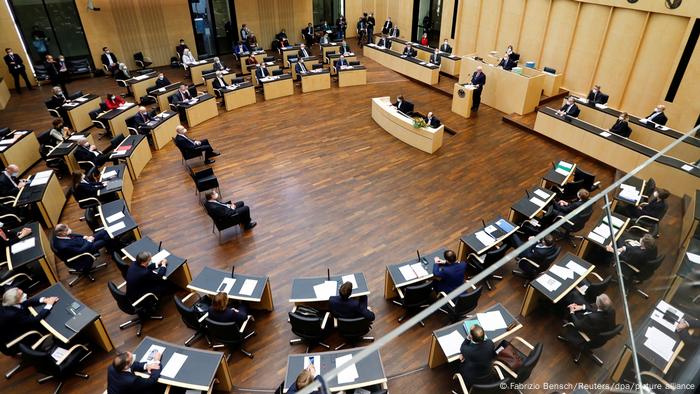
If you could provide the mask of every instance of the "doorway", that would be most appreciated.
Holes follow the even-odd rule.
[[[235,8],[233,0],[190,0],[190,9],[197,52],[200,58],[205,58],[225,54],[232,53],[233,44],[238,41],[238,37],[237,24],[235,16]]]
[[[320,26],[322,21],[326,21],[331,27],[334,26],[337,18],[344,13],[344,0],[313,0],[313,22],[314,26]]]
[[[438,47],[440,34],[442,13],[443,4],[443,0],[414,0],[413,19],[413,25],[416,26],[412,34],[411,40],[415,42],[420,42],[424,33],[427,33],[428,41],[428,45],[432,47]]]

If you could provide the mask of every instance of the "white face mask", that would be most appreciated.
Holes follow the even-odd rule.
[[[159,80],[163,80],[165,78],[163,76],[159,76]]]
[[[11,57],[14,53],[11,51],[7,53],[10,55]]]
[[[20,303],[24,303],[27,299],[27,294],[25,293],[23,293],[20,299]]]
[[[623,121],[624,119],[625,118],[621,116],[620,115],[619,120]]]
[[[12,172],[11,175],[13,177],[17,177],[19,176],[19,172]]]

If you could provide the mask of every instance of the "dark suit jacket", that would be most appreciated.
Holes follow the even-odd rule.
[[[572,315],[572,321],[577,329],[583,332],[589,336],[596,336],[600,333],[614,329],[615,323],[615,311],[613,310],[608,312],[596,310],[596,304],[591,304],[586,306],[586,310],[577,312]]]
[[[30,306],[36,307],[42,304],[36,299],[29,299],[17,307],[13,306],[5,307],[0,307],[0,327],[4,327],[0,332],[0,338],[4,344],[16,338],[20,335],[30,330],[49,314],[50,310],[41,309],[36,317],[31,314],[27,308]]]
[[[668,119],[667,118],[665,114],[666,113],[661,112],[652,120],[651,121],[657,124],[664,125],[666,124]],[[648,116],[647,115],[647,119],[653,115],[655,114],[653,113]]]
[[[256,77],[258,80],[265,77],[269,77],[271,74],[271,73],[267,68],[263,69],[262,67],[259,68],[255,70]],[[264,76],[263,74],[264,72]]]
[[[347,59],[340,59],[335,62],[335,67],[338,68],[342,66],[349,66],[349,61],[348,63]]]
[[[126,74],[123,70],[119,69],[121,70],[116,71],[115,74],[115,79],[122,80],[126,80],[131,79],[131,76],[127,75]]]
[[[219,203],[211,201],[207,201],[205,204],[206,209],[211,215],[223,220],[226,218],[231,219],[235,219],[237,214],[235,209],[228,207],[224,204]]]
[[[342,45],[342,43],[339,47],[339,54],[344,54],[352,52],[351,49],[348,44]]]
[[[56,109],[58,108],[66,102],[66,97],[63,95],[53,95],[48,101],[47,106],[52,109]]]
[[[508,71],[512,70],[512,68],[516,66],[516,63],[511,60],[510,58],[505,58],[507,59],[501,59],[497,65],[498,66],[503,67],[504,70],[508,70]]]
[[[134,362],[131,367],[131,372],[123,371],[117,371],[111,363],[108,368],[108,383],[107,394],[128,394],[137,393],[152,394],[158,392],[158,385],[157,381],[160,375],[160,369],[155,370],[150,374],[149,378],[143,378],[136,375],[132,372],[145,372],[145,363],[138,362]]]
[[[425,120],[428,125],[433,128],[436,128],[440,126],[441,124],[440,120],[437,117],[433,116],[429,121],[427,117],[426,116]]]
[[[390,40],[387,38],[380,38],[377,43],[378,46],[382,46],[388,49],[391,47],[391,40]]]
[[[245,322],[247,318],[246,314],[240,311],[236,311],[230,308],[226,308],[224,311],[220,312],[216,311],[210,306],[208,312],[208,317],[215,321],[225,323],[236,322],[239,326]]]
[[[57,253],[62,260],[64,257],[69,258],[84,253],[91,253],[94,249],[94,244],[83,238],[83,235],[75,233],[71,233],[68,237],[68,239],[54,237],[54,243]]]
[[[160,288],[162,284],[167,268],[164,266],[159,267],[155,274],[150,267],[143,267],[133,262],[128,269],[126,278],[127,286],[126,294],[129,300],[133,302],[137,300],[145,294],[150,292],[154,292],[154,288]],[[155,292],[157,296],[158,291]]]
[[[295,66],[295,71],[298,73],[304,72],[302,70],[302,65],[301,63],[297,63]],[[303,67],[306,72],[310,71],[310,69],[304,63]]]
[[[104,185],[100,182],[96,182],[84,181],[79,183],[74,191],[75,195],[78,199],[83,199],[91,197],[97,197],[97,194],[100,189],[104,188]]]
[[[486,82],[486,76],[483,72],[478,75],[477,76],[477,72],[474,72],[471,79],[471,84],[474,85],[478,85],[477,90],[478,90],[482,89]]]
[[[417,55],[417,51],[415,49],[407,47],[405,47],[402,54],[410,57],[414,57]]]
[[[50,80],[53,82],[58,82],[59,80],[59,66],[57,62],[49,62],[45,61],[43,64],[45,68]]]
[[[542,267],[542,262],[553,261],[556,257],[560,250],[556,245],[549,246],[541,245],[539,243],[532,246],[521,254],[520,257],[524,257],[540,265],[542,270],[547,267]]]
[[[605,104],[606,100],[605,99],[606,96],[601,92],[599,90],[597,94],[596,94],[591,90],[587,96],[587,100],[591,103],[598,104]]]
[[[0,175],[0,196],[16,196],[20,189],[12,183],[12,180],[16,183],[18,182],[17,178],[11,180],[5,172],[1,172]]]
[[[183,93],[178,90],[175,94],[173,99],[173,103],[178,103],[186,101],[191,99],[192,95],[187,91]]]
[[[146,126],[149,121],[153,120],[149,114],[144,115],[140,112],[138,112],[134,117],[134,121],[138,127],[142,127]]]
[[[104,52],[101,56],[101,62],[105,65],[109,66],[109,62],[108,61],[107,56]],[[118,61],[117,56],[113,53],[110,52],[110,55],[113,61],[113,63],[118,63]]]
[[[560,110],[565,112],[565,114],[574,117],[578,117],[580,110],[576,104],[575,103],[570,105],[566,102],[560,109]]]
[[[307,48],[303,48],[305,49],[301,49],[298,51],[298,55],[300,58],[305,57],[311,56],[311,51]]]
[[[640,215],[650,216],[655,218],[659,218],[665,209],[667,204],[665,200],[657,199],[651,199],[648,203],[642,207]]]
[[[629,137],[632,131],[630,127],[629,126],[627,121],[621,120],[618,119],[615,123],[610,129],[610,132],[612,132],[621,136],[625,137]]]
[[[437,292],[441,292],[449,293],[464,283],[465,276],[467,265],[466,263],[458,262],[453,263],[439,264],[434,264],[433,273],[434,277],[441,279],[434,281],[434,287]]]
[[[186,137],[179,134],[175,136],[175,141],[176,145],[182,149],[189,150],[193,150],[197,148],[197,146],[194,142],[194,140],[192,140]]]
[[[385,21],[383,25],[382,31],[384,34],[388,34],[389,30],[393,27],[393,22],[391,21]]]
[[[441,64],[441,55],[439,54],[432,54],[429,59],[431,63],[436,64]]]
[[[329,307],[331,314],[335,317],[352,319],[353,318],[363,317],[371,321],[375,320],[375,314],[371,311],[367,309],[367,296],[352,298],[345,300],[340,296],[331,296],[329,299]]]
[[[399,37],[400,35],[400,29],[396,28],[391,28],[389,32],[389,35],[393,37]]]
[[[495,357],[495,348],[492,340],[487,339],[480,343],[475,343],[465,340],[461,346],[460,351],[465,360],[459,365],[459,371],[468,386],[472,384],[475,379],[489,375],[491,373],[492,363]]]
[[[17,54],[13,54],[13,58],[11,59],[9,55],[4,55],[4,60],[11,74],[16,74],[21,72],[24,68],[23,62],[22,58],[18,55]],[[14,61],[14,64],[10,64],[13,63]]]
[[[185,44],[180,44],[176,46],[176,51],[181,57],[185,49],[189,49],[187,45]]]
[[[91,151],[89,149],[82,146],[78,146],[75,151],[74,154],[76,160],[79,161],[89,161],[96,165],[97,167],[98,163],[97,162],[98,156],[96,155]]]
[[[155,86],[158,88],[164,87],[170,85],[170,82],[167,77],[164,76],[163,80],[157,79],[156,78]]]
[[[445,44],[443,43],[440,47],[439,49],[443,52],[452,53],[452,48],[449,44]]]
[[[656,247],[649,249],[642,249],[641,246],[637,246],[625,245],[625,251],[619,255],[619,259],[633,266],[641,271],[645,271],[645,265],[650,261],[657,257],[657,249]]]
[[[398,110],[404,113],[408,114],[412,112],[413,112],[414,106],[413,104],[405,100],[403,100],[400,104],[398,101],[393,105],[396,106]]]

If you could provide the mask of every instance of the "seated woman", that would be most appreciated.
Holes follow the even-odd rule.
[[[195,58],[191,52],[188,48],[185,48],[182,55],[182,62],[185,66],[187,68],[192,64],[196,62]]]
[[[106,107],[110,110],[116,109],[120,106],[125,103],[125,101],[121,96],[112,94],[113,93],[109,93],[105,102]]]
[[[64,121],[60,118],[55,118],[52,123],[52,128],[49,133],[50,138],[51,136],[51,141],[50,145],[55,146],[63,142],[69,138],[72,133],[69,128],[64,125]]]
[[[248,311],[246,305],[241,303],[237,308],[228,308],[228,295],[224,292],[219,292],[214,297],[208,311],[208,317],[215,321],[224,323],[235,322],[239,325],[243,324],[248,317]]]

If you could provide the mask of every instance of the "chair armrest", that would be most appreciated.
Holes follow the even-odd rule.
[[[494,363],[494,368],[496,371],[500,381],[504,380],[505,377],[502,372],[500,367]]]
[[[503,363],[497,360],[496,359],[493,363],[494,366],[499,373],[500,380],[504,379],[503,373],[499,371],[502,369],[514,378],[518,377],[517,376],[517,373],[516,373]]]
[[[469,253],[467,257],[467,260],[469,260],[469,258],[473,258],[472,257],[477,260],[480,264],[484,264],[484,258],[474,253]]]
[[[245,330],[249,322],[251,321],[252,317],[251,315],[248,315],[246,320],[241,326],[239,330],[239,333],[244,333]]]
[[[460,373],[455,373],[453,376],[453,380],[456,380],[458,383],[461,389],[463,394],[467,394],[469,393],[463,378]]]
[[[336,328],[338,327],[338,320],[335,318],[333,318],[333,327]]]
[[[641,226],[633,225],[628,230],[628,231],[635,230],[640,230],[640,231],[645,233],[649,233],[649,230]]]
[[[22,334],[5,345],[8,348],[10,348],[22,341],[26,338],[31,335],[37,335],[41,338],[41,333],[37,331],[33,330],[32,330]]]
[[[208,312],[206,312],[203,316],[198,319],[199,324],[200,323],[204,322],[204,321],[208,316]]]
[[[0,262],[0,267],[4,265],[8,265],[8,262],[6,261],[2,262]]]
[[[49,112],[51,116],[58,118],[62,117],[61,116],[59,112],[55,109],[48,109],[48,113]]]
[[[404,295],[402,291],[397,286],[396,290],[400,298],[400,299],[404,299]]]
[[[636,273],[638,274],[641,271],[635,267],[624,261],[619,261],[623,264],[632,270]]]
[[[91,352],[90,351],[85,345],[79,344],[75,344],[77,345],[72,346],[60,359],[56,360],[56,364],[59,365],[63,363],[71,354],[72,353],[78,349],[82,348],[83,349],[87,352]]]
[[[195,292],[191,292],[191,293],[184,297],[181,301],[184,302],[186,302],[193,296],[197,294]]]
[[[330,316],[330,313],[328,312],[326,312],[323,319],[321,326],[322,331],[324,329],[325,329],[327,323]]]
[[[524,261],[528,263],[538,269],[540,268],[540,265],[539,265],[531,260],[525,257],[521,257],[519,261]]]
[[[564,218],[564,216],[558,215],[555,219],[555,221],[557,221],[563,218]],[[573,225],[575,224],[567,219],[564,219],[566,223],[568,223],[569,225]]]
[[[95,256],[94,256],[90,253],[86,252],[72,257],[66,260],[66,262],[71,262],[82,257],[87,256],[91,257],[93,259],[93,263],[95,260]]]
[[[517,336],[514,339],[519,341],[520,342],[525,346],[531,350],[535,349],[533,348],[535,347],[521,337]]]
[[[119,285],[116,287],[119,289],[123,288],[126,284],[126,281],[123,282]]]
[[[127,125],[127,130],[133,135],[138,135],[138,131],[137,129],[133,127],[128,127]]]
[[[93,201],[97,203],[97,204],[101,204],[101,201],[98,199],[94,197],[89,197],[84,199],[78,200],[78,203],[82,203],[90,201]]]
[[[671,384],[660,376],[650,371],[644,371],[640,372],[641,377],[642,376],[646,376],[651,378],[654,379],[660,383],[664,385],[664,387],[674,387]]]
[[[588,338],[588,335],[581,331],[578,331],[578,333],[586,342],[590,342],[591,340],[589,336]]]
[[[11,217],[15,219],[19,222],[21,222],[21,219],[16,215],[9,213],[8,214],[2,215],[0,215],[0,219],[2,219],[6,218]]]
[[[99,124],[98,128],[107,129],[107,128],[103,122],[98,120],[93,119],[92,121],[93,125],[97,126],[97,124]]]
[[[648,220],[654,223],[658,223],[659,221],[659,219],[651,216],[645,215],[640,215],[635,221],[635,223],[639,223],[642,220]]]
[[[133,303],[132,302],[132,306],[136,307],[146,299],[149,297],[153,297],[157,302],[159,300],[157,296],[155,294],[151,293],[147,293]]]
[[[12,282],[20,276],[24,276],[28,278],[29,280],[33,279],[28,274],[21,272],[20,272],[8,278],[4,281],[0,283],[0,286],[4,286]],[[6,262],[2,262],[4,263],[0,263],[0,266],[8,263]]]
[[[602,282],[603,280],[603,279],[600,275],[593,271],[591,271],[590,275],[592,275],[598,279],[598,280]]]
[[[47,334],[43,336],[32,345],[31,348],[35,350],[40,344],[48,338],[52,336],[52,334]]]
[[[439,292],[438,296],[441,297],[447,298],[447,294],[443,291],[442,291],[440,292]],[[447,301],[449,305],[453,308],[455,307],[455,304],[451,301],[453,300],[448,299]]]
[[[93,162],[89,161],[77,161],[78,166],[79,165],[84,164],[88,164],[92,167],[94,167],[95,166]]]
[[[125,88],[126,84],[126,80],[115,79],[116,83],[121,86],[123,84]]]

